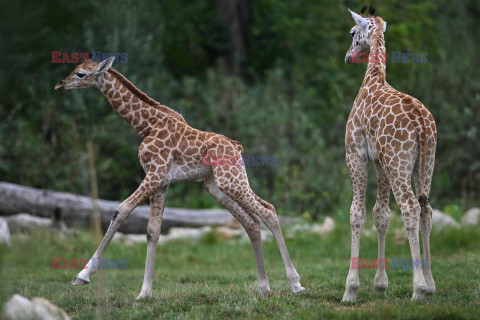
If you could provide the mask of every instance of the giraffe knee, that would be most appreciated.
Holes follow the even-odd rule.
[[[419,204],[415,204],[415,205],[405,208],[402,212],[404,223],[405,228],[408,234],[411,234],[418,233],[419,227],[419,221],[421,209]]]
[[[430,205],[428,204],[423,208],[421,210],[420,217],[423,219],[429,220],[431,221],[433,215],[433,211]]]
[[[115,212],[113,213],[111,222],[117,223],[118,222],[120,223],[125,220],[129,213],[128,209],[124,204],[120,204]]]
[[[363,227],[365,220],[366,212],[366,208],[364,207],[357,206],[353,206],[351,207],[350,216],[350,224],[352,229],[354,229],[363,228]]]
[[[385,231],[388,229],[391,218],[390,212],[390,208],[388,206],[382,207],[376,205],[373,210],[373,214],[375,226],[378,232],[379,231]]]
[[[155,232],[151,231],[147,231],[146,237],[147,241],[147,242],[151,242],[153,241],[155,242],[159,240],[160,234],[160,233]]]

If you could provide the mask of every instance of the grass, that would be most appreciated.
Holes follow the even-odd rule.
[[[137,302],[135,299],[142,285],[146,250],[145,244],[127,246],[116,241],[109,246],[105,259],[128,259],[128,269],[105,269],[110,319],[202,319],[221,318],[288,319],[357,318],[380,319],[465,319],[476,318],[480,313],[479,256],[480,232],[478,226],[432,234],[432,252],[433,274],[436,281],[437,294],[419,302],[411,302],[412,286],[412,270],[388,270],[389,288],[385,295],[375,294],[373,290],[374,270],[360,270],[361,285],[356,303],[347,305],[341,304],[349,263],[349,226],[341,224],[329,235],[299,234],[287,238],[287,245],[306,292],[296,296],[290,292],[279,252],[272,238],[264,243],[265,257],[272,293],[266,298],[258,294],[254,258],[250,243],[238,240],[222,241],[211,234],[198,242],[180,241],[160,245],[157,251],[153,298]],[[71,286],[70,282],[79,271],[69,269],[51,270],[51,257],[61,257],[66,259],[89,258],[95,248],[91,233],[85,232],[62,240],[58,235],[36,232],[26,237],[14,236],[12,247],[0,247],[1,278],[0,301],[1,305],[16,292],[30,298],[38,296],[44,297],[65,310],[74,319],[92,319],[96,314],[99,277],[94,274],[88,286]],[[410,257],[408,243],[397,235],[402,225],[398,215],[393,218],[387,238],[387,257]],[[377,250],[376,234],[372,231],[372,224],[369,220],[366,227],[367,233],[362,237],[361,258],[376,258]]]

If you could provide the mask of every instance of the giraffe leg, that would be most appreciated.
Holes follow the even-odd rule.
[[[249,186],[245,168],[240,165],[236,165],[235,170],[230,166],[218,166],[213,168],[214,175],[216,184],[221,191],[231,198],[236,200],[246,211],[255,214],[260,218],[273,234],[278,245],[286,270],[286,274],[293,292],[298,293],[306,290],[300,284],[300,277],[293,264],[290,257],[284,240],[279,221],[274,208],[272,205],[255,195]]]
[[[388,288],[388,278],[386,273],[385,246],[385,236],[391,219],[390,212],[389,203],[390,185],[383,169],[379,163],[375,163],[377,178],[378,189],[377,198],[373,211],[373,215],[377,231],[378,243],[378,259],[379,265],[374,280],[374,287],[377,292],[385,292]]]
[[[101,264],[101,260],[105,251],[112,239],[114,235],[121,225],[133,210],[144,200],[156,191],[160,187],[163,185],[163,181],[157,174],[149,173],[135,192],[128,198],[119,205],[118,209],[114,214],[108,229],[103,239],[98,248],[83,270],[70,282],[74,285],[81,285],[89,283],[89,277],[97,271],[97,269]]]
[[[356,153],[349,153],[347,156],[347,165],[349,169],[353,186],[353,199],[350,211],[351,239],[351,255],[350,268],[346,282],[346,287],[342,302],[353,302],[356,298],[356,294],[360,284],[358,269],[358,262],[360,259],[359,253],[361,233],[362,232],[366,216],[365,196],[366,192],[368,172],[368,160],[362,158]]]
[[[214,176],[210,173],[205,179],[206,187],[207,191],[232,214],[242,225],[246,231],[252,244],[253,249],[258,273],[258,281],[259,291],[261,295],[265,295],[269,293],[270,289],[264,261],[263,250],[261,239],[260,220],[255,216],[250,216],[237,202],[233,200],[220,190],[215,183]]]
[[[430,245],[430,235],[432,228],[432,217],[433,213],[430,204],[427,203],[426,207],[421,209],[420,220],[420,228],[423,246],[423,261],[422,259],[423,272],[427,286],[427,290],[426,293],[430,294],[434,294],[436,290],[435,284],[431,270]],[[419,181],[418,171],[414,175],[414,180],[417,192],[418,191]]]
[[[267,227],[273,234],[282,257],[292,292],[296,294],[306,290],[300,285],[300,277],[294,266],[285,243],[280,224],[273,206],[262,199],[261,200],[256,200],[257,196],[253,196],[250,200],[246,200],[248,204],[244,202],[243,205],[247,205],[251,203],[252,205],[249,209],[256,213]],[[252,195],[254,195],[253,191],[250,190]],[[256,202],[250,202],[255,199]]]
[[[436,290],[435,284],[432,273],[431,268],[430,245],[430,235],[432,228],[432,214],[433,214],[431,206],[428,204],[425,209],[422,209],[420,220],[420,226],[422,238],[423,246],[423,259],[422,264],[423,268],[423,272],[427,287],[426,294],[434,294]]]
[[[158,244],[161,228],[161,224],[163,215],[166,196],[167,186],[165,186],[156,191],[150,198],[150,215],[147,227],[147,253],[145,270],[144,279],[141,291],[136,300],[151,297],[152,293],[153,273],[157,246]]]
[[[422,263],[419,244],[419,221],[421,210],[420,205],[413,192],[411,185],[411,177],[409,174],[407,178],[402,178],[401,175],[397,175],[389,180],[391,184],[394,195],[402,213],[403,218],[409,241],[412,259],[413,279],[413,291],[412,300],[422,299],[427,291],[427,287],[422,269]]]

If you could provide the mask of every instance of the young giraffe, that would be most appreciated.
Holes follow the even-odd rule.
[[[351,261],[343,302],[355,300],[359,284],[358,268],[352,267],[359,256],[360,239],[366,215],[365,196],[367,185],[368,163],[373,160],[376,169],[378,186],[378,193],[373,215],[378,235],[378,259],[385,259],[385,235],[390,222],[389,195],[391,189],[401,210],[410,245],[413,267],[413,299],[422,299],[426,293],[435,293],[435,284],[431,273],[429,240],[431,229],[432,210],[428,202],[430,188],[434,165],[436,142],[436,127],[433,116],[420,101],[391,87],[385,80],[385,47],[384,34],[387,24],[379,17],[374,17],[374,8],[370,7],[368,18],[364,14],[366,7],[364,5],[360,15],[349,10],[356,24],[351,30],[353,41],[344,61],[352,64],[353,55],[371,52],[364,80],[352,108],[346,127],[346,159],[353,185],[353,199],[350,212],[351,236]],[[378,267],[374,281],[374,286],[377,291],[385,291],[389,285],[385,269]],[[423,271],[418,265],[420,259],[419,236],[419,220],[422,235],[424,260],[428,262]],[[411,184],[412,174],[415,183],[418,201],[412,189]]]
[[[114,57],[98,63],[89,60],[77,66],[73,72],[55,86],[55,90],[76,89],[90,87],[98,88],[118,112],[144,139],[139,148],[139,159],[147,175],[139,187],[133,194],[120,204],[99,247],[86,266],[71,283],[75,285],[89,284],[89,278],[96,270],[93,262],[101,259],[114,234],[129,215],[142,201],[149,198],[151,211],[147,229],[147,256],[143,286],[137,299],[151,297],[155,254],[159,238],[167,188],[170,183],[178,181],[193,181],[204,178],[207,189],[217,201],[226,207],[245,229],[252,243],[257,267],[259,292],[266,295],[270,290],[264,262],[260,228],[260,221],[264,222],[274,235],[281,254],[292,291],[297,294],[305,289],[299,283],[300,278],[294,267],[286,247],[275,209],[271,204],[258,197],[250,188],[245,168],[240,161],[243,148],[241,144],[222,135],[195,129],[189,126],[181,115],[173,110],[156,102],[138,89],[122,75],[111,67]],[[206,154],[212,159],[225,159],[228,163],[221,165],[205,166],[204,159]]]

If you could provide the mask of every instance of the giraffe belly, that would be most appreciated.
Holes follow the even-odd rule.
[[[211,166],[204,166],[200,165],[196,166],[183,166],[174,164],[171,172],[172,182],[198,181],[201,181],[211,170]]]

